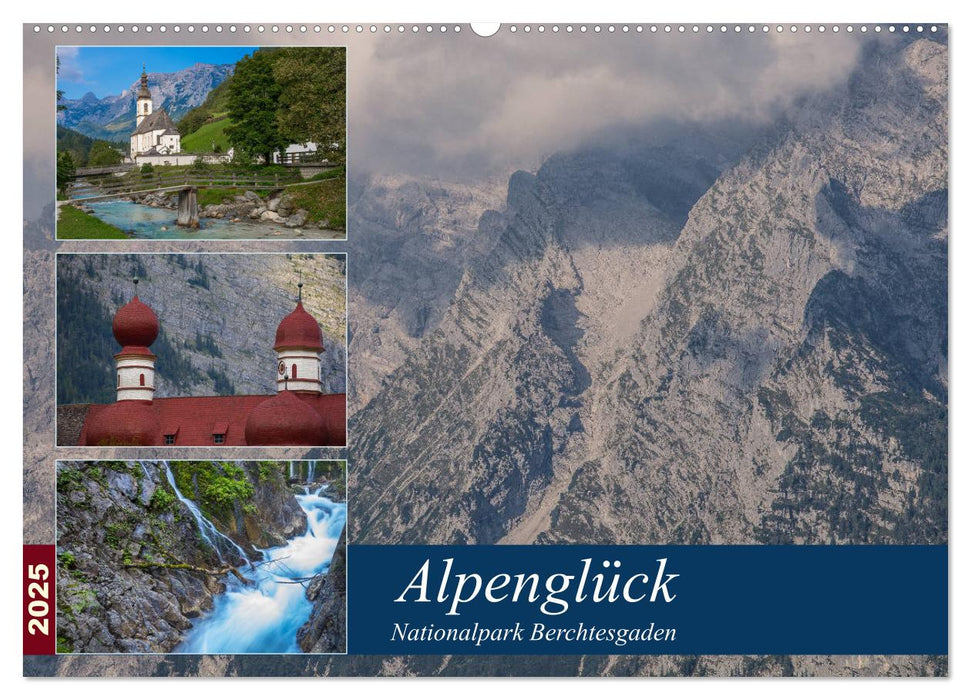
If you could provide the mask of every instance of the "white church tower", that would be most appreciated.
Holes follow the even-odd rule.
[[[318,394],[322,393],[321,369],[321,354],[324,350],[322,334],[318,323],[314,317],[306,311],[302,305],[302,282],[298,286],[298,301],[295,310],[285,317],[278,327],[274,347],[277,354],[277,390],[314,393]]]
[[[152,114],[153,106],[152,100],[147,81],[147,75],[145,71],[145,67],[143,64],[143,72],[141,76],[141,82],[136,101],[136,128],[148,116]]]

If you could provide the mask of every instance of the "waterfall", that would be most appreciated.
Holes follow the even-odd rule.
[[[314,474],[316,465],[316,460],[308,460],[308,474],[307,483],[313,483]]]
[[[183,495],[177,486],[168,461],[164,459],[161,463],[165,466],[167,480],[179,501],[186,506],[196,521],[199,534],[206,543],[215,551],[221,562],[226,563],[223,550],[228,546],[248,565],[252,565],[244,550],[232,540],[217,529],[214,524],[205,517],[194,502]]]
[[[295,464],[294,460],[290,460],[289,463],[289,480],[291,480],[292,481],[295,477]]]
[[[263,560],[246,572],[251,581],[244,584],[231,575],[225,578],[226,591],[215,598],[213,609],[195,624],[175,653],[301,653],[296,638],[297,631],[309,618],[313,606],[304,593],[306,582],[314,576],[327,571],[346,521],[346,504],[333,502],[322,494],[326,487],[322,486],[312,492],[308,486],[296,499],[308,519],[305,533],[293,537],[283,545],[263,550]]]

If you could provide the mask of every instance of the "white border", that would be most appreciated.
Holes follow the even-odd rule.
[[[630,19],[632,15],[648,14],[657,21],[707,21],[728,18],[775,18],[780,14],[812,15],[814,19],[848,21],[907,18],[919,13],[950,23],[950,40],[951,73],[951,123],[962,117],[971,98],[971,68],[963,48],[962,7],[938,0],[926,0],[918,5],[902,0],[884,0],[878,5],[831,0],[817,0],[807,7],[783,6],[768,0],[744,0],[728,5],[711,0],[642,6],[623,0],[600,0],[595,6],[538,0],[530,4],[514,0],[493,0],[488,4],[469,6],[437,0],[414,0],[406,7],[390,0],[367,0],[363,3],[321,5],[299,0],[286,9],[289,15],[312,17],[325,13],[328,21],[432,16],[457,21],[502,19],[517,22],[543,20],[584,21],[594,15],[601,19]],[[777,700],[781,692],[794,700],[818,700],[818,696],[856,698],[869,691],[889,700],[912,700],[915,693],[961,698],[970,690],[969,673],[959,663],[971,620],[959,596],[951,596],[950,681],[923,682],[904,679],[804,679],[800,681],[713,678],[694,682],[678,679],[612,680],[608,691],[614,697],[643,699],[645,693],[675,693],[691,698],[742,694],[749,698]],[[396,697],[453,700],[456,694],[472,700],[503,694],[552,694],[570,700],[606,690],[589,679],[451,679],[425,678],[387,684],[380,679],[341,678],[315,679],[247,679],[233,683],[232,692],[236,698],[265,698],[268,692],[304,692],[310,683],[327,682],[317,692],[352,695],[363,692],[393,692]],[[173,686],[139,679],[113,680],[57,679],[72,693],[82,685],[152,700],[171,700]],[[958,424],[953,416],[965,417],[964,351],[968,344],[966,323],[950,323],[951,354],[950,411],[952,427]],[[968,579],[968,521],[958,509],[950,509],[951,585]],[[153,6],[106,0],[87,9],[88,19],[111,20],[118,16],[149,22],[158,20]],[[79,11],[65,0],[43,0],[28,7],[20,5],[18,22],[65,19]],[[203,21],[224,19],[225,12],[220,5],[170,0],[164,10],[171,16]],[[20,291],[22,250],[14,250],[19,232],[0,261],[9,298]],[[962,191],[964,166],[971,157],[965,141],[951,131],[951,192]],[[6,374],[8,411],[19,416],[11,423],[4,423],[5,435],[14,443],[22,438],[21,407],[12,405],[24,386]],[[0,346],[7,367],[18,365],[22,343],[12,304],[4,307],[6,326],[18,328],[8,344]],[[214,687],[208,677],[178,680],[179,694],[211,700]],[[960,301],[971,300],[971,277],[951,277],[951,310]],[[22,509],[22,495],[8,488],[8,532],[21,532],[22,520],[13,519]],[[969,451],[968,436],[952,432],[951,464],[964,464]],[[965,269],[969,260],[963,243],[951,239],[949,252],[952,269]],[[235,11],[244,17],[268,14],[265,4],[240,0]],[[951,469],[950,494],[966,492],[963,470]],[[3,112],[8,132],[20,133],[22,111]],[[22,202],[20,175],[8,168],[9,188]],[[962,198],[950,198],[951,229],[963,210]],[[20,675],[20,655],[7,654],[8,675]],[[22,45],[22,27],[8,24],[10,45]],[[37,690],[36,680],[20,680],[24,694]],[[19,580],[6,590],[14,599],[21,595]],[[20,547],[20,538],[11,538],[11,546]]]

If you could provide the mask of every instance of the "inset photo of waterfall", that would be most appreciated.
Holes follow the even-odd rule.
[[[57,466],[57,653],[183,653],[187,654],[302,653],[346,653],[346,569],[345,564],[346,464],[343,460],[107,461],[58,461]]]

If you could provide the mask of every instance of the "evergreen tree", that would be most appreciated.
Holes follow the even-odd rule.
[[[56,111],[58,112],[66,110],[66,105],[60,104],[60,103],[64,96],[64,91],[60,89],[56,89]],[[59,56],[56,56],[56,74],[59,74],[60,61]]]
[[[286,146],[288,142],[281,134],[276,119],[281,90],[273,75],[273,59],[270,53],[259,51],[250,56],[245,57],[236,64],[228,101],[229,115],[232,125],[226,129],[227,136],[235,149],[249,157],[262,156],[265,164],[271,163],[273,154]]]
[[[64,151],[57,154],[56,173],[56,186],[58,191],[63,193],[74,177],[76,172],[76,167],[70,151]]]

